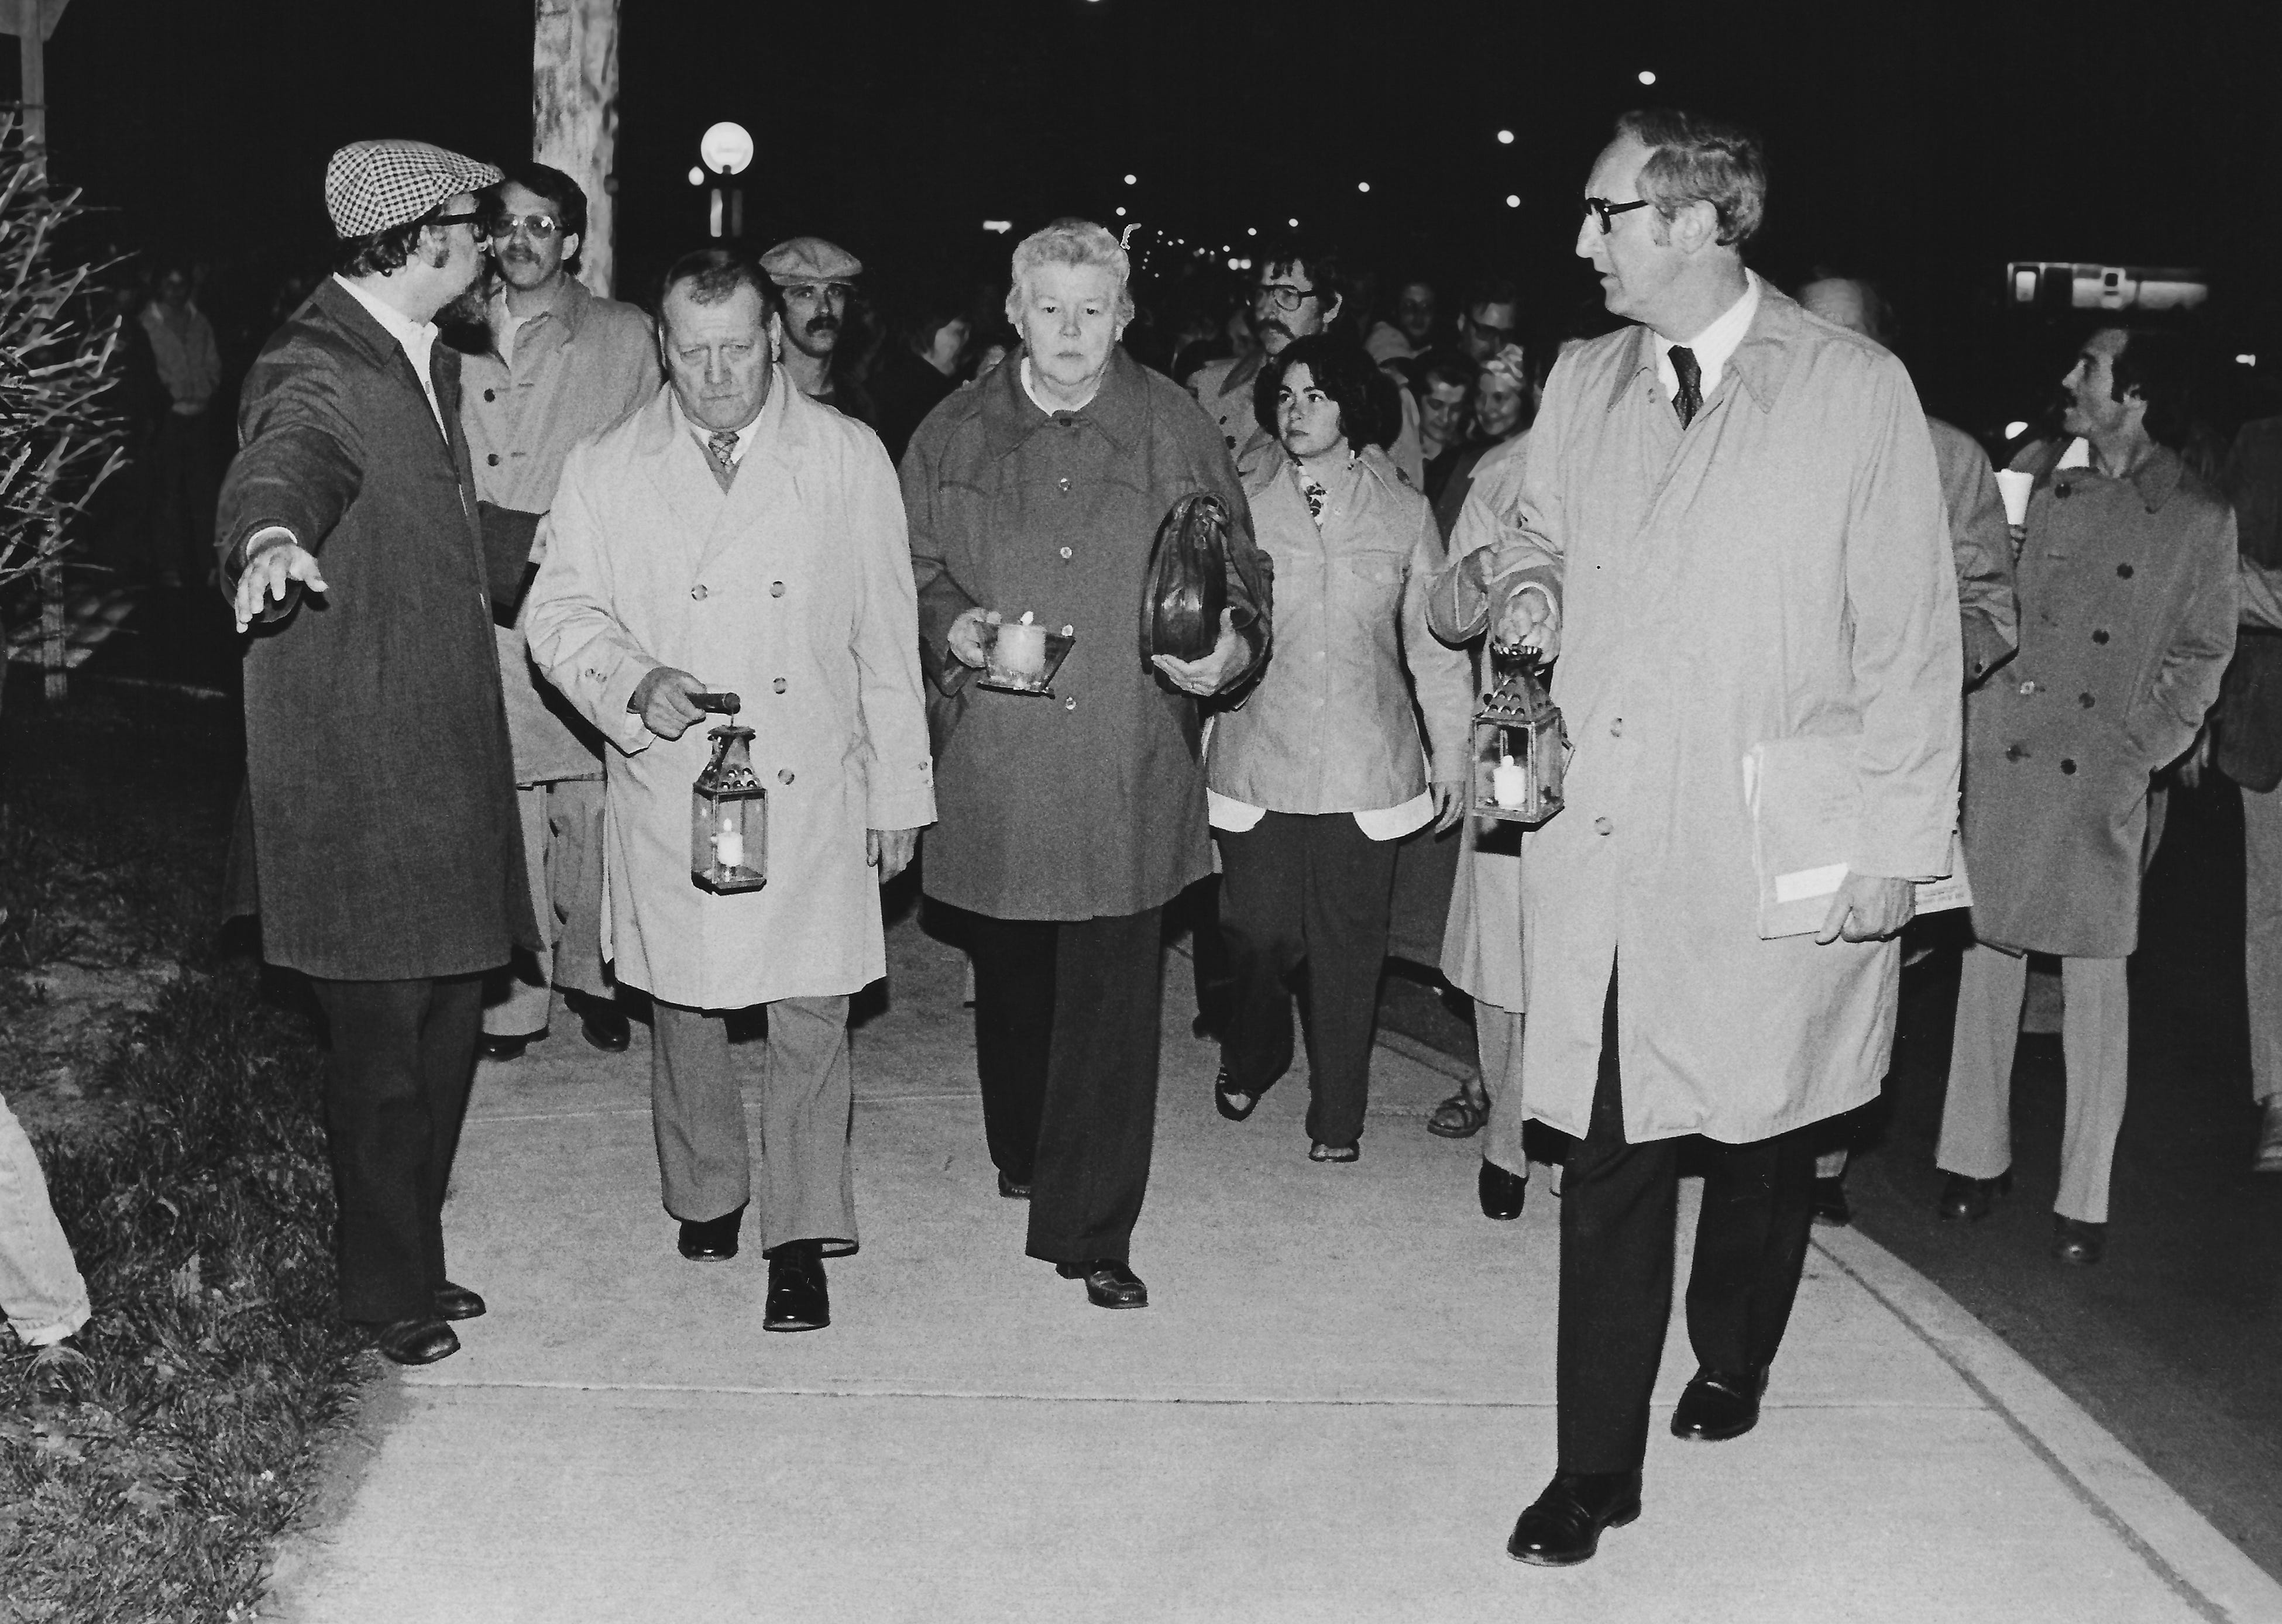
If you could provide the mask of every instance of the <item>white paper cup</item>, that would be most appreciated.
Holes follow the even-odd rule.
[[[2016,528],[2024,525],[2035,476],[2026,471],[2006,469],[1998,471],[1995,476],[2009,525]]]

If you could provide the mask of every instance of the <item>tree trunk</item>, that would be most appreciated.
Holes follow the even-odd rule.
[[[588,222],[580,250],[580,278],[592,292],[607,297],[614,290],[614,165],[618,97],[618,0],[534,0],[535,19],[532,91],[532,155],[535,160],[564,171],[578,182],[588,197]]]

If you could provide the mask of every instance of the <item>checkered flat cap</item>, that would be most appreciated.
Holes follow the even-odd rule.
[[[427,143],[398,140],[366,140],[338,149],[327,164],[324,185],[325,204],[336,232],[343,239],[368,236],[415,220],[451,197],[501,183],[504,177],[500,168]]]
[[[844,281],[862,274],[863,263],[846,250],[820,237],[802,235],[779,244],[760,257],[759,266],[780,286]]]

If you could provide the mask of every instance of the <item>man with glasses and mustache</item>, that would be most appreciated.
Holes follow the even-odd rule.
[[[1252,295],[1252,326],[1261,347],[1243,358],[1208,362],[1191,376],[1189,388],[1215,422],[1240,476],[1247,475],[1273,452],[1276,441],[1258,425],[1253,404],[1254,382],[1266,361],[1294,339],[1331,329],[1345,311],[1345,288],[1335,251],[1294,237],[1269,251]]]
[[[871,427],[876,424],[876,409],[867,391],[842,361],[838,351],[854,281],[865,268],[854,254],[820,237],[802,235],[780,243],[761,257],[759,265],[778,288],[785,304],[783,364],[795,386],[803,394]]]
[[[487,200],[493,211],[486,228],[498,279],[484,310],[492,347],[462,361],[462,414],[480,498],[507,510],[542,515],[552,505],[564,456],[576,443],[594,437],[656,394],[662,379],[649,318],[636,306],[592,295],[576,277],[587,215],[585,192],[570,175],[540,163],[516,166]],[[631,1032],[602,958],[602,761],[597,735],[532,668],[521,624],[496,629],[532,909],[553,950],[534,959],[520,955],[500,977],[484,1016],[483,1053],[508,1061],[547,1035],[556,988],[590,1044],[609,1053],[627,1048]]]
[[[343,1317],[373,1327],[380,1351],[399,1364],[431,1364],[459,1349],[451,1324],[485,1312],[482,1297],[446,1279],[440,1215],[474,1068],[484,974],[539,944],[525,878],[493,624],[494,605],[518,592],[533,537],[530,521],[498,524],[478,502],[460,412],[460,357],[439,344],[435,317],[474,283],[480,264],[478,191],[503,179],[498,168],[422,143],[365,140],[336,151],[324,174],[337,269],[266,344],[242,390],[241,448],[224,481],[216,527],[221,586],[248,640],[243,654],[247,785],[230,891],[239,911],[259,911],[264,959],[307,975],[330,1027],[324,1108],[338,1197],[338,1300]]]
[[[1811,317],[1746,267],[1743,248],[1764,219],[1767,179],[1760,146],[1742,130],[1679,112],[1627,113],[1589,174],[1576,244],[1625,328],[1564,353],[1551,372],[1513,508],[1496,543],[1445,574],[1454,608],[1437,626],[1556,658],[1551,688],[1572,742],[1562,811],[1523,839],[1522,929],[1529,1003],[1521,1066],[1522,1111],[1573,1136],[1562,1202],[1556,1473],[1512,1531],[1510,1555],[1544,1566],[1588,1560],[1603,1529],[1634,1520],[1673,1286],[1680,1147],[1696,1141],[1705,1175],[1686,1302],[1696,1371],[1669,1422],[1676,1437],[1709,1444],[1751,1431],[1800,1280],[1812,1217],[1817,1124],[1875,1097],[1886,1065],[1898,1004],[1898,932],[1915,908],[1912,882],[1947,874],[1957,815],[1961,646],[1954,573],[1933,445],[1906,368],[1882,346]],[[1769,935],[1743,762],[1757,755],[1772,798],[1781,762],[1854,808],[1828,818],[1833,885],[1811,933]]]

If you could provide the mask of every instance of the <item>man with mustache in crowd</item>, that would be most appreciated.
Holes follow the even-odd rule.
[[[845,250],[819,237],[802,235],[781,242],[761,257],[758,264],[780,290],[784,305],[782,366],[800,392],[869,426],[876,426],[876,408],[868,393],[841,360],[838,351],[853,280],[865,270],[861,261]]]
[[[223,483],[216,527],[221,582],[242,632],[259,625],[243,652],[247,790],[232,867],[232,910],[260,913],[264,960],[307,975],[330,1030],[323,1105],[338,1198],[338,1309],[397,1364],[430,1364],[458,1350],[451,1324],[485,1313],[483,1298],[446,1279],[440,1216],[474,1069],[484,975],[539,941],[531,914],[493,630],[494,604],[518,592],[533,537],[531,521],[501,524],[478,502],[459,407],[459,355],[437,343],[436,317],[473,284],[480,267],[478,191],[503,179],[498,168],[419,142],[360,141],[335,152],[324,174],[337,269],[270,339],[244,382],[240,413],[242,447]]]
[[[575,276],[586,222],[586,197],[572,177],[547,165],[517,165],[488,200],[494,212],[486,226],[500,278],[484,310],[492,347],[463,361],[462,414],[479,496],[502,508],[539,515],[551,507],[565,454],[656,395],[662,380],[650,321],[638,307],[592,295]],[[532,909],[554,951],[542,958],[520,956],[498,978],[502,995],[485,1009],[483,1053],[497,1061],[513,1059],[547,1033],[556,988],[594,1047],[614,1053],[629,1047],[630,1029],[602,959],[603,769],[599,737],[533,669],[521,623],[496,629]]]

